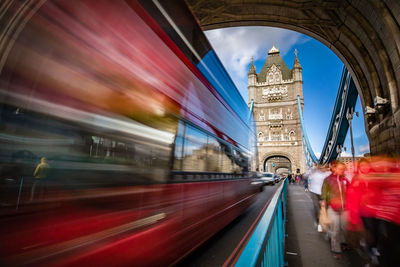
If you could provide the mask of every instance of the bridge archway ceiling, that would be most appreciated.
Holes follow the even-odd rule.
[[[204,30],[236,26],[269,26],[285,28],[301,32],[318,40],[330,48],[344,63],[351,73],[361,97],[363,107],[377,108],[374,101],[377,96],[389,101],[386,109],[377,109],[375,115],[367,117],[366,129],[370,128],[388,115],[393,116],[398,111],[400,80],[400,1],[396,0],[269,0],[262,1],[244,0],[220,1],[216,0],[186,0]]]

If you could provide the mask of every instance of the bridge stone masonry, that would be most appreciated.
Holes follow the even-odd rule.
[[[257,145],[260,162],[258,164],[264,171],[281,173],[296,172],[303,172],[305,168],[304,154],[302,142],[302,136],[300,124],[300,118],[297,106],[297,96],[299,96],[302,108],[303,104],[303,92],[302,69],[295,50],[295,58],[292,69],[290,70],[280,55],[280,51],[274,46],[268,51],[268,55],[263,66],[258,74],[257,73],[252,59],[248,75],[249,104],[253,102],[253,113],[255,118],[257,129]]]
[[[342,61],[352,76],[358,91],[364,111],[365,125],[366,132],[370,142],[371,154],[387,153],[398,156],[400,152],[400,112],[399,108],[400,70],[400,2],[396,0],[329,0],[325,1],[315,0],[267,0],[263,1],[243,0],[222,1],[212,0],[188,0],[189,5],[204,30],[236,26],[266,26],[279,27],[294,30],[317,39],[331,49]]]

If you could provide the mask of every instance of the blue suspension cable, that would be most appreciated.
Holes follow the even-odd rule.
[[[298,94],[297,98],[298,102],[298,108],[300,120],[301,129],[302,133],[303,145],[303,147],[305,142],[305,154],[307,162],[307,163],[310,167],[311,162],[310,164],[308,157],[306,153],[306,149],[308,152],[308,153],[310,156],[313,163],[317,162],[317,159],[315,155],[309,142],[307,134],[305,129],[304,124],[301,106],[300,103],[300,97]]]

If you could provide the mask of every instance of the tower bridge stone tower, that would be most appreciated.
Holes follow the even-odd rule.
[[[302,109],[304,104],[303,99],[303,93],[302,68],[297,56],[297,50],[295,50],[295,58],[293,66],[291,70],[289,69],[280,55],[280,51],[273,45],[261,70],[257,75],[257,73],[252,58],[248,76],[249,103],[254,100],[254,116],[257,128],[257,145],[260,170],[281,173],[290,172],[294,173],[299,172],[304,172],[305,161],[302,143],[300,120],[298,112],[297,95],[301,96],[300,97]]]

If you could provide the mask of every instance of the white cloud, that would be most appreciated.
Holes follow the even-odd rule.
[[[358,148],[358,152],[361,153],[366,153],[370,151],[370,149],[369,144],[364,144],[366,145],[359,145]]]
[[[254,57],[254,60],[265,60],[267,56],[268,51],[272,46],[273,42],[280,51],[282,56],[289,52],[293,52],[295,44],[305,43],[308,39],[301,34],[293,31],[278,28],[264,27],[235,27],[206,31],[205,33],[211,44],[238,88],[244,99],[247,101],[247,77],[248,69],[251,57]],[[257,68],[257,73],[261,70]]]
[[[341,152],[340,156],[343,157],[350,157],[353,155],[351,153],[344,151],[345,152]]]

